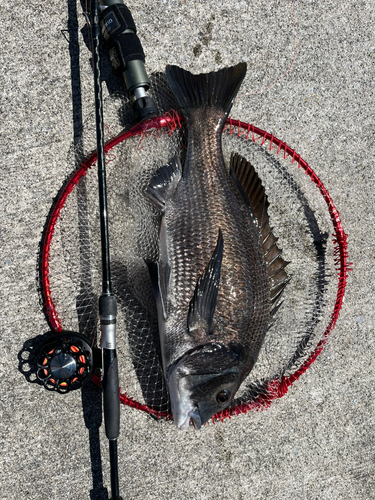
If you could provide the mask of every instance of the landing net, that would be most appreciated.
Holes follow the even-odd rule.
[[[270,223],[279,239],[278,246],[283,249],[283,258],[290,262],[287,269],[292,278],[283,295],[283,302],[270,327],[255,367],[242,385],[231,406],[212,419],[221,419],[256,408],[267,408],[273,400],[286,394],[287,390],[308,368],[320,353],[335,325],[342,305],[348,269],[346,236],[337,211],[329,194],[311,167],[293,150],[272,135],[244,122],[228,119],[223,135],[224,156],[228,166],[231,152],[237,152],[253,164],[265,187],[269,202]],[[170,418],[170,403],[162,372],[156,312],[146,260],[157,260],[159,215],[142,194],[156,170],[178,153],[183,165],[186,152],[186,128],[173,95],[163,75],[153,75],[152,93],[161,113],[160,117],[107,139],[107,179],[111,261],[113,290],[118,300],[117,346],[123,403],[161,418]],[[62,187],[51,209],[42,243],[41,285],[47,319],[54,331],[69,330],[78,332],[92,339],[99,337],[98,300],[101,293],[101,262],[97,175],[95,152],[83,162]],[[130,102],[108,97],[104,105],[104,119],[109,132],[117,134],[131,116]],[[95,134],[87,123],[86,134],[88,145]]]

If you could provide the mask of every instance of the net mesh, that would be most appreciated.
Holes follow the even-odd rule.
[[[291,162],[283,159],[287,154],[286,147],[272,137],[270,141],[250,125],[229,121],[223,135],[223,153],[228,166],[231,152],[237,152],[253,164],[265,187],[270,205],[269,210],[270,222],[286,261],[291,261],[287,269],[292,278],[283,295],[283,302],[273,319],[255,367],[240,388],[231,407],[218,417],[222,418],[256,407],[266,407],[274,397],[281,396],[315,358],[336,322],[346,281],[346,235],[334,225],[340,220],[319,180],[308,167],[306,176],[300,167],[303,161],[289,150]],[[187,136],[184,124],[178,117],[178,106],[164,76],[159,74],[152,76],[152,95],[166,119],[158,121],[147,131],[141,129],[137,135],[126,134],[112,140],[107,158],[107,179],[111,261],[113,290],[118,300],[117,345],[121,385],[126,392],[122,399],[125,403],[161,417],[170,415],[170,404],[162,372],[156,311],[146,260],[156,260],[158,252],[158,237],[159,215],[143,194],[154,172],[178,153],[184,163]],[[101,256],[97,174],[94,165],[95,156],[91,156],[67,181],[52,208],[44,236],[42,266],[42,286],[47,315],[52,328],[77,331],[94,340],[98,332],[98,301],[101,291]],[[119,133],[131,116],[130,102],[112,97],[105,102],[105,122],[112,134]],[[88,122],[86,129],[89,144],[94,135],[93,126]]]

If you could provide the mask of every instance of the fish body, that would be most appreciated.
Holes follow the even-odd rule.
[[[222,132],[228,113],[246,72],[246,65],[242,64],[204,75],[195,75],[175,66],[167,66],[167,78],[182,108],[188,126],[188,143],[186,161],[183,170],[177,157],[156,173],[145,194],[162,212],[159,240],[159,254],[156,299],[164,374],[170,394],[173,417],[178,428],[186,430],[191,420],[197,429],[211,417],[229,405],[242,382],[254,365],[269,324],[271,309],[270,291],[271,285],[264,253],[261,226],[250,205],[246,189],[253,194],[251,187],[242,185],[236,174],[226,168],[222,151]],[[259,203],[260,217],[268,221],[264,194]],[[244,177],[248,180],[249,172],[246,161]]]

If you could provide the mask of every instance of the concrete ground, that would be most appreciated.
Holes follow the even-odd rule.
[[[374,122],[375,5],[370,1],[270,1],[209,0],[197,4],[186,0],[131,1],[126,3],[132,12],[146,53],[148,73],[163,71],[167,63],[178,64],[194,72],[205,72],[246,60],[249,66],[242,97],[236,100],[231,115],[271,132],[294,147],[309,162],[324,183],[339,210],[348,239],[348,248],[353,270],[349,276],[344,305],[336,329],[320,357],[286,395],[265,412],[251,412],[195,432],[179,433],[172,424],[156,421],[133,409],[121,407],[121,436],[119,442],[120,488],[124,499],[211,499],[228,497],[238,499],[307,499],[364,500],[375,498],[374,367],[374,256],[375,151]],[[72,147],[81,140],[85,125],[93,113],[93,86],[82,5],[74,0],[13,2],[1,0],[1,122],[0,245],[1,411],[0,496],[1,500],[68,499],[108,499],[109,477],[107,445],[101,420],[100,394],[92,385],[63,397],[28,382],[19,369],[19,353],[34,338],[49,330],[40,303],[37,266],[41,236],[52,201],[75,162]],[[92,146],[89,140],[84,146],[86,154]],[[104,86],[105,96],[111,91],[110,84]]]

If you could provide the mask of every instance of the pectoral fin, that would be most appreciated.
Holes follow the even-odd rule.
[[[163,316],[165,320],[168,316],[169,312],[168,307],[169,289],[170,285],[171,269],[169,264],[167,242],[167,234],[165,225],[164,218],[162,218],[160,227],[159,238],[159,251],[158,274],[158,283],[160,294]]]
[[[145,189],[144,194],[162,213],[165,209],[165,202],[172,194],[181,178],[182,173],[182,169],[179,157],[175,156],[168,164],[157,170],[153,177],[149,186]]]
[[[202,329],[208,334],[210,333],[213,316],[215,311],[219,285],[224,243],[221,230],[219,230],[218,241],[211,258],[205,271],[198,280],[193,297],[191,301],[188,316],[188,328],[189,332]]]

